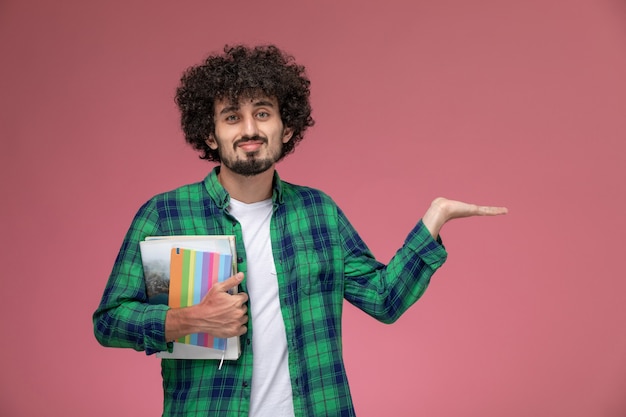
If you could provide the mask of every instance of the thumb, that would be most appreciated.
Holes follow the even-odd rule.
[[[237,287],[242,281],[244,276],[243,272],[238,272],[238,273],[219,283],[213,286],[217,291],[226,292],[233,288]]]

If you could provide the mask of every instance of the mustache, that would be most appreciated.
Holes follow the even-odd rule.
[[[233,143],[234,148],[236,148],[241,144],[247,142],[253,141],[257,142],[261,142],[265,144],[267,144],[267,139],[258,135],[254,135],[256,136],[244,136],[237,140]]]

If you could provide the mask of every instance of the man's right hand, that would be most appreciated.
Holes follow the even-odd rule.
[[[199,304],[188,307],[168,310],[165,325],[166,340],[172,341],[192,333],[207,333],[214,337],[227,338],[241,335],[246,333],[248,319],[246,302],[248,301],[247,293],[239,293],[231,294],[231,290],[239,285],[243,279],[244,274],[240,272],[222,282],[214,284]]]

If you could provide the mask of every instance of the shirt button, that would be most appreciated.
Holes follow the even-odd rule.
[[[249,345],[251,344],[251,340],[248,338],[247,337],[246,344]]]
[[[245,389],[248,385],[248,382],[246,381],[245,380],[242,384],[242,385]]]
[[[242,263],[243,262],[243,258],[242,257],[238,257],[237,260],[238,263]]]

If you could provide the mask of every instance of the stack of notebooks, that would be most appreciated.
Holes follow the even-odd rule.
[[[166,304],[173,308],[179,308],[198,304],[214,284],[225,280],[236,273],[236,256],[235,237],[230,235],[222,236],[197,235],[192,236],[158,236],[148,237],[140,243],[141,254],[149,302],[153,304]],[[210,359],[235,360],[241,355],[239,337],[225,339],[202,333],[189,335],[175,341],[172,352],[158,352],[157,357],[173,359]]]

